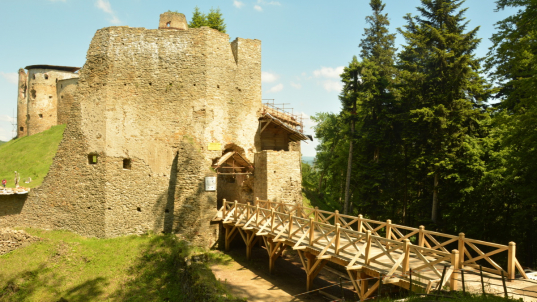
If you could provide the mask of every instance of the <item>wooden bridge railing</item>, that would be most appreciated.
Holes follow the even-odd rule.
[[[353,216],[340,214],[338,211],[330,212],[295,204],[289,204],[266,201],[257,199],[253,205],[225,201],[221,210],[224,221],[232,221],[236,224],[244,223],[243,229],[258,229],[257,235],[265,235],[278,231],[273,242],[283,241],[287,239],[296,241],[293,248],[299,250],[308,246],[321,250],[321,259],[330,249],[337,256],[344,252],[351,260],[350,268],[359,260],[363,264],[367,265],[372,262],[386,266],[386,263],[376,263],[379,257],[386,256],[391,262],[389,272],[390,276],[397,272],[403,275],[408,272],[408,254],[412,253],[424,263],[414,269],[428,268],[437,275],[441,274],[433,265],[444,261],[449,262],[455,270],[466,267],[479,267],[477,261],[484,260],[489,266],[482,265],[483,270],[497,275],[506,274],[509,280],[513,280],[517,269],[523,277],[528,279],[516,257],[516,246],[514,242],[504,245],[466,238],[463,232],[457,236],[426,230],[424,226],[417,228],[394,224],[389,219],[385,222],[363,218],[363,215]],[[503,268],[490,257],[500,253],[507,254],[507,267]],[[383,250],[382,254],[371,256],[367,252],[371,242],[375,243]],[[457,253],[448,251],[447,246],[451,244],[458,247]],[[398,253],[397,260],[391,254]],[[411,244],[411,239],[418,244]]]

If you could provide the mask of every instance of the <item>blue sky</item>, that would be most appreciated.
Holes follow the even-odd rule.
[[[121,26],[157,28],[160,14],[168,10],[184,13],[189,21],[196,5],[205,13],[212,7],[221,9],[231,41],[237,37],[262,40],[263,99],[275,99],[275,103],[289,103],[286,107],[294,108],[294,113],[310,116],[318,112],[339,112],[340,106],[338,95],[341,88],[339,74],[352,57],[359,54],[358,46],[366,25],[365,16],[372,14],[367,0],[340,1],[242,0],[198,1],[134,0],[0,0],[0,140],[9,140],[12,136],[12,118],[16,112],[17,82],[17,70],[22,67],[39,64],[74,66],[83,66],[87,50],[96,30],[110,26]],[[465,16],[470,20],[469,28],[480,26],[479,35],[483,40],[475,54],[485,57],[491,44],[489,39],[494,31],[494,23],[512,14],[512,10],[494,12],[495,4],[493,0],[468,0],[462,5],[469,8]],[[392,32],[406,24],[402,17],[408,13],[416,16],[420,0],[384,0],[391,25]],[[314,156],[315,143],[303,144],[303,156]],[[311,120],[306,120],[306,133],[313,134]],[[403,37],[397,35],[396,45],[404,44]]]

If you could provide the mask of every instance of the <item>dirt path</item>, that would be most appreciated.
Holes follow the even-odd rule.
[[[268,256],[265,249],[257,247],[252,250],[252,258],[250,261],[246,260],[245,252],[244,248],[236,247],[227,253],[233,260],[228,265],[219,264],[213,265],[212,270],[216,277],[230,289],[233,294],[239,297],[245,298],[249,301],[309,301],[313,302],[322,301],[332,301],[327,297],[316,292],[308,294],[298,295],[306,292],[306,274],[296,254],[291,252],[276,261],[275,270],[273,275],[269,274],[268,269]],[[334,296],[341,297],[341,289],[339,286],[339,277],[323,269],[314,282],[314,288],[318,289],[326,286],[337,285],[322,290]],[[348,300],[354,298],[354,293],[349,290],[345,290],[345,296]],[[349,282],[347,282],[345,287],[350,288]]]

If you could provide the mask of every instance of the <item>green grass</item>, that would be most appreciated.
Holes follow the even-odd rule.
[[[6,143],[7,142],[1,141],[0,142],[0,146]]]
[[[14,139],[0,146],[0,179],[7,179],[7,187],[14,187],[14,180],[15,176],[14,171],[18,171],[21,179],[19,185],[25,187],[34,188],[40,185],[47,174],[51,165],[59,144],[62,139],[65,125],[57,125],[46,131],[30,136]],[[23,181],[31,176],[32,181],[28,185]]]
[[[208,253],[198,248],[191,247],[187,242],[178,240],[175,235],[159,235],[129,236],[107,239],[86,238],[67,231],[45,231],[27,228],[27,233],[44,239],[0,257],[0,301],[172,301],[235,301],[222,284],[216,280],[209,267],[209,261],[225,262],[230,260],[218,253]],[[210,260],[203,262],[195,262],[186,267],[184,259],[191,254],[202,255]]]

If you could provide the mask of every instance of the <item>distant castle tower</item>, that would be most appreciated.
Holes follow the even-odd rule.
[[[64,106],[59,99],[57,85],[60,80],[78,78],[79,75],[75,72],[81,68],[75,67],[44,65],[31,65],[24,68],[28,71],[27,75],[22,68],[19,71],[19,78],[17,112],[18,137],[35,134],[46,130],[55,125],[66,122],[63,119],[60,123],[57,116],[60,109],[69,112],[69,108],[63,108]],[[70,106],[69,103],[64,105]]]
[[[159,25],[158,29],[168,29],[183,30],[187,30],[188,26],[185,15],[180,13],[172,12],[166,12],[160,15]]]

